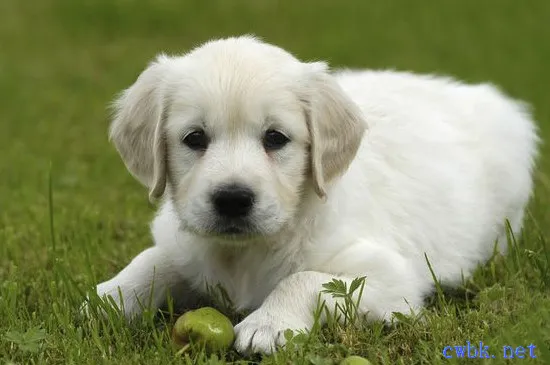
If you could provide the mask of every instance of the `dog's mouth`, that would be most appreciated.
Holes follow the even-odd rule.
[[[256,231],[248,221],[242,220],[220,220],[216,222],[213,228],[212,233],[216,235],[223,236],[231,237],[240,238],[244,236],[250,236],[255,235]]]
[[[251,222],[247,219],[230,220],[218,219],[213,226],[211,226],[207,234],[209,237],[223,241],[244,243],[250,241],[254,241],[264,236],[263,232]]]
[[[219,230],[219,233],[223,235],[237,235],[246,234],[247,232],[244,227],[232,226],[227,226],[229,227],[225,227]]]
[[[205,220],[201,222],[203,224],[191,224],[187,221],[181,220],[181,229],[209,239],[225,241],[245,241],[254,240],[263,235],[263,232],[251,222],[247,219],[229,219],[215,218],[211,220]]]

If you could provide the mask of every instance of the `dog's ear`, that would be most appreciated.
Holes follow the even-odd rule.
[[[149,197],[151,201],[163,195],[166,184],[166,141],[164,133],[164,124],[166,117],[166,100],[163,89],[164,84],[163,80],[166,74],[168,59],[164,56],[160,56],[151,63],[128,89],[124,90],[118,98],[113,102],[114,117],[110,127],[110,139],[117,149],[129,171],[143,184],[149,188]]]
[[[327,65],[321,61],[307,64],[309,71],[307,90],[305,99],[307,119],[311,142],[310,160],[312,176],[315,190],[319,197],[326,198],[325,184],[346,171],[356,154],[366,129],[367,125],[358,107],[345,93],[333,77],[329,74]]]

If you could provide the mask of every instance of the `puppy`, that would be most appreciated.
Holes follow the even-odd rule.
[[[416,313],[422,308],[424,296],[433,290],[433,280],[426,257],[442,285],[457,285],[492,254],[495,246],[504,254],[506,247],[506,219],[516,235],[521,230],[525,207],[533,188],[532,173],[538,151],[538,131],[525,105],[509,98],[490,85],[466,85],[450,78],[391,71],[329,71],[325,62],[303,63],[285,51],[248,35],[211,41],[180,57],[159,56],[116,101],[109,135],[130,172],[149,189],[151,200],[161,199],[161,206],[151,227],[155,245],[143,251],[113,278],[96,286],[99,296],[111,296],[129,320],[141,313],[143,303],[158,309],[168,294],[191,302],[210,285],[222,285],[237,308],[252,311],[236,328],[235,348],[241,352],[271,352],[284,343],[283,330],[310,330],[314,320],[313,313],[323,284],[337,278],[349,283],[356,277],[367,276],[359,310],[371,320],[391,320],[393,313]],[[333,309],[336,299],[322,293],[328,307]]]

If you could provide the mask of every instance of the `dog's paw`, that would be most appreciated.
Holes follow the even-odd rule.
[[[99,300],[95,302],[96,305],[91,304],[89,295],[79,309],[80,314],[88,318],[93,317],[92,312],[96,312],[100,316],[107,318],[110,311],[113,310],[121,314],[127,319],[129,320],[141,312],[141,308],[137,299],[134,291],[128,289],[118,283],[108,281],[99,284],[96,288],[96,293]],[[91,310],[93,306],[95,310]]]
[[[280,346],[284,346],[286,342],[284,332],[289,329],[294,331],[307,330],[307,326],[303,321],[295,319],[291,320],[282,313],[269,312],[260,308],[249,315],[241,322],[235,326],[236,338],[234,346],[237,351],[244,354],[256,353],[271,354]]]
[[[80,317],[88,319],[92,317],[90,305],[89,300],[89,296],[87,296],[85,301],[82,303],[81,304],[78,309],[78,314]]]
[[[97,298],[94,298],[89,295],[86,296],[86,300],[81,304],[78,311],[79,315],[84,318],[91,319],[97,316],[105,318],[108,318],[108,313],[109,309],[121,312],[120,305],[116,303],[120,303],[120,297],[118,293],[110,292],[105,292],[102,290],[97,290],[96,288],[97,292]]]

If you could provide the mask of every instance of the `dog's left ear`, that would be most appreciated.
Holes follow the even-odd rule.
[[[358,107],[346,94],[333,77],[329,74],[327,65],[322,62],[315,62],[304,65],[309,68],[305,95],[301,96],[306,106],[306,113],[311,142],[310,160],[313,182],[316,193],[322,198],[326,197],[325,185],[346,171],[356,154],[367,127],[366,121]]]

